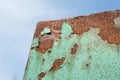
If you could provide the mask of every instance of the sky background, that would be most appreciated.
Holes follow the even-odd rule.
[[[90,14],[99,12],[115,10],[120,9],[120,0],[0,0],[0,80],[23,80],[23,77],[25,68],[29,53],[30,48],[35,30],[37,22],[42,21],[59,19],[77,16]]]

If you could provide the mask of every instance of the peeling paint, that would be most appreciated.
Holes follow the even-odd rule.
[[[63,20],[57,21],[46,22],[41,24],[36,31],[38,31],[35,33],[35,37],[33,41],[32,47],[37,47],[35,48],[31,48],[28,63],[25,74],[24,79],[25,80],[119,80],[120,78],[120,34],[120,28],[118,28],[119,25],[119,18],[116,18],[120,12],[120,11],[117,12],[113,13],[115,12],[106,13],[106,12],[93,15],[91,15],[84,17],[79,17],[71,19],[66,19],[64,23]],[[117,28],[113,27],[114,23],[117,27]],[[56,37],[59,34],[60,38]],[[54,31],[54,29],[56,30],[58,31]],[[48,26],[50,27],[45,27]],[[49,41],[52,40],[51,42]]]
[[[39,38],[34,38],[33,40],[32,47],[35,47],[39,45]]]
[[[44,53],[46,54],[40,54],[33,49],[31,51],[29,59],[28,66],[25,76],[24,80],[38,80],[38,75],[42,72],[46,72],[46,74],[43,78],[42,76],[42,80],[82,80],[80,79],[87,80],[96,80],[94,79],[101,80],[119,80],[120,78],[120,62],[119,64],[120,58],[120,48],[118,45],[112,44],[112,45],[101,39],[102,38],[98,35],[99,31],[100,33],[99,28],[92,28],[87,32],[83,33],[81,36],[74,34],[71,35],[71,37],[64,37],[55,42],[54,41],[53,47],[52,47],[50,52],[48,51]],[[81,47],[78,47],[76,54],[72,55],[69,53],[71,53],[71,49],[76,43],[79,45],[81,45]],[[90,48],[89,52],[88,50],[88,45]],[[43,64],[43,58],[45,59]],[[71,33],[70,31],[69,35]],[[62,35],[64,36],[64,33]],[[69,36],[68,33],[67,36]],[[61,26],[64,27],[66,26]],[[65,32],[67,31],[62,31]],[[60,59],[60,64],[59,62]],[[65,35],[66,36],[66,33]],[[58,67],[55,67],[56,66]]]
[[[50,28],[46,27],[45,27],[43,31],[42,30],[41,35],[48,33],[50,33]]]
[[[51,29],[51,33],[56,35],[59,39],[61,37],[59,33],[59,32],[62,27],[61,25],[64,23],[62,22],[66,23],[66,22],[70,24],[68,25],[71,25],[73,32],[73,34],[81,35],[85,32],[89,31],[91,27],[94,28],[100,28],[100,32],[99,35],[101,38],[102,39],[106,41],[108,41],[109,44],[115,44],[120,45],[120,28],[114,28],[119,26],[115,26],[114,19],[120,16],[120,10],[115,10],[117,11],[110,11],[104,12],[93,14],[88,15],[84,16],[80,16],[72,18],[70,18],[59,20],[48,21],[40,22],[38,23],[37,28],[35,34],[34,38],[35,37],[39,37],[40,33],[45,27],[49,27]]]
[[[114,23],[116,28],[120,28],[120,17],[118,17],[114,19]]]

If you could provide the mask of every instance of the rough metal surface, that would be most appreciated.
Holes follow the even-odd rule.
[[[86,16],[80,16],[78,17],[61,20],[50,21],[40,22],[38,23],[35,34],[30,52],[30,53],[24,77],[24,80],[120,80],[120,28],[120,12],[118,9],[117,11],[113,11],[94,14]]]

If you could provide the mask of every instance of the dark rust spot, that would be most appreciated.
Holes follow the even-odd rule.
[[[89,67],[89,66],[88,62],[85,66],[88,67]]]
[[[92,59],[92,56],[89,56],[88,59]]]
[[[45,60],[45,58],[42,58],[42,62],[46,61]]]
[[[67,63],[70,64],[70,62]]]
[[[62,57],[62,59],[56,59],[53,64],[53,65],[50,70],[51,71],[57,71],[55,70],[59,69],[60,65],[62,65],[65,59],[65,57]]]
[[[73,34],[75,33],[70,33]]]
[[[48,50],[48,53],[51,53],[51,50]]]
[[[74,44],[73,47],[72,49],[71,47],[71,54],[75,54],[77,52],[78,44]]]
[[[86,61],[88,62],[83,63],[83,69],[90,69],[90,62]]]
[[[38,76],[38,80],[42,80],[43,76],[44,78],[46,74],[46,72],[41,72]]]

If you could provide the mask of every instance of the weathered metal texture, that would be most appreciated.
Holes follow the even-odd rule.
[[[117,11],[113,11],[94,14],[93,15],[83,16],[72,18],[61,20],[50,21],[40,22],[38,23],[35,34],[30,52],[30,53],[24,77],[24,80],[120,80],[120,12],[118,9]]]

